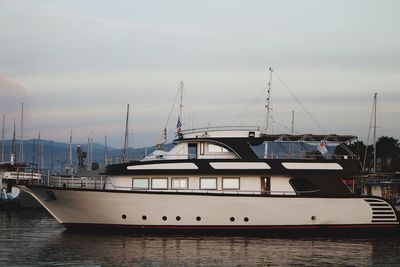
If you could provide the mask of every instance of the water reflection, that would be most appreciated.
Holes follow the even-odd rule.
[[[0,262],[5,265],[28,265],[33,263],[37,265],[75,265],[96,266],[100,265],[137,266],[283,266],[301,266],[342,265],[351,266],[396,265],[400,260],[400,241],[396,238],[365,238],[361,239],[349,238],[279,238],[257,237],[223,236],[165,236],[122,234],[109,234],[105,235],[68,232],[45,212],[24,212],[0,214],[0,226],[3,233],[0,237],[1,244],[0,255]]]

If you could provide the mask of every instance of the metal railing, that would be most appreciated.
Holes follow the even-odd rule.
[[[68,177],[64,176],[49,176],[43,181],[43,185],[51,187],[73,188],[88,189],[104,189],[107,178],[107,176],[88,176],[76,177],[72,176]]]

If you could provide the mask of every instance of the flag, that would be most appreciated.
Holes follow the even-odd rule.
[[[176,124],[177,132],[178,133],[182,132],[181,131],[182,124],[180,120],[180,117],[178,117],[177,126]]]
[[[318,151],[323,155],[325,155],[328,151],[326,145],[324,143],[320,143],[317,147]]]

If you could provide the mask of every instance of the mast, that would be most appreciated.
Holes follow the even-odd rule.
[[[290,157],[294,158],[294,145],[291,141],[290,143],[289,148],[289,153]],[[292,110],[291,123],[291,134],[294,135],[294,110]]]
[[[128,161],[128,149],[129,143],[128,145],[129,139],[128,125],[129,121],[129,104],[127,104],[127,112],[126,117],[125,134],[124,143],[123,156],[123,160],[124,162]]]
[[[68,166],[66,167],[68,174],[72,175],[73,173],[72,155],[72,128],[70,131],[70,140],[69,144],[68,159]]]
[[[265,134],[269,133],[268,132],[269,122],[269,119],[271,115],[272,109],[270,105],[271,88],[272,84],[272,74],[273,70],[270,66],[269,68],[269,78],[267,94],[267,100],[265,108],[266,108],[266,117]]]
[[[106,166],[108,161],[108,154],[107,139],[107,135],[105,135],[104,144],[104,166]]]
[[[5,123],[5,115],[3,115],[2,130],[2,134],[1,149],[1,162],[4,162],[4,139]]]
[[[54,169],[54,154],[53,145],[53,141],[51,141],[51,171],[55,170]]]
[[[39,155],[38,160],[38,169],[42,169],[44,168],[43,157],[43,144],[42,144],[40,132],[38,134],[38,149],[39,147],[38,152]]]
[[[14,118],[14,122],[13,135],[12,145],[11,160],[10,158],[11,164],[15,163],[16,159],[16,131],[15,120]]]
[[[270,66],[269,68],[269,78],[267,94],[267,99],[265,109],[266,107],[266,117],[265,134],[269,133],[268,132],[269,122],[269,119],[271,115],[272,109],[270,105],[270,101],[272,81],[272,74],[273,70]],[[268,158],[268,142],[266,142],[265,145],[264,158]]]
[[[21,163],[24,162],[24,157],[23,140],[23,128],[24,108],[23,101],[21,104],[21,120],[20,137],[20,147],[19,160]]]
[[[374,154],[373,169],[375,174],[377,170],[376,168],[377,164],[376,163],[376,159],[377,155],[376,150],[376,130],[377,126],[376,126],[377,104],[377,94],[375,91],[374,98],[374,127],[373,125],[374,130],[373,134],[374,146]]]

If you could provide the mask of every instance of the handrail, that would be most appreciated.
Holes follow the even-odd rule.
[[[180,132],[183,134],[196,133],[200,132],[213,131],[225,131],[230,130],[249,131],[259,131],[261,127],[257,126],[214,126],[212,127],[205,127],[199,128],[185,129]]]

